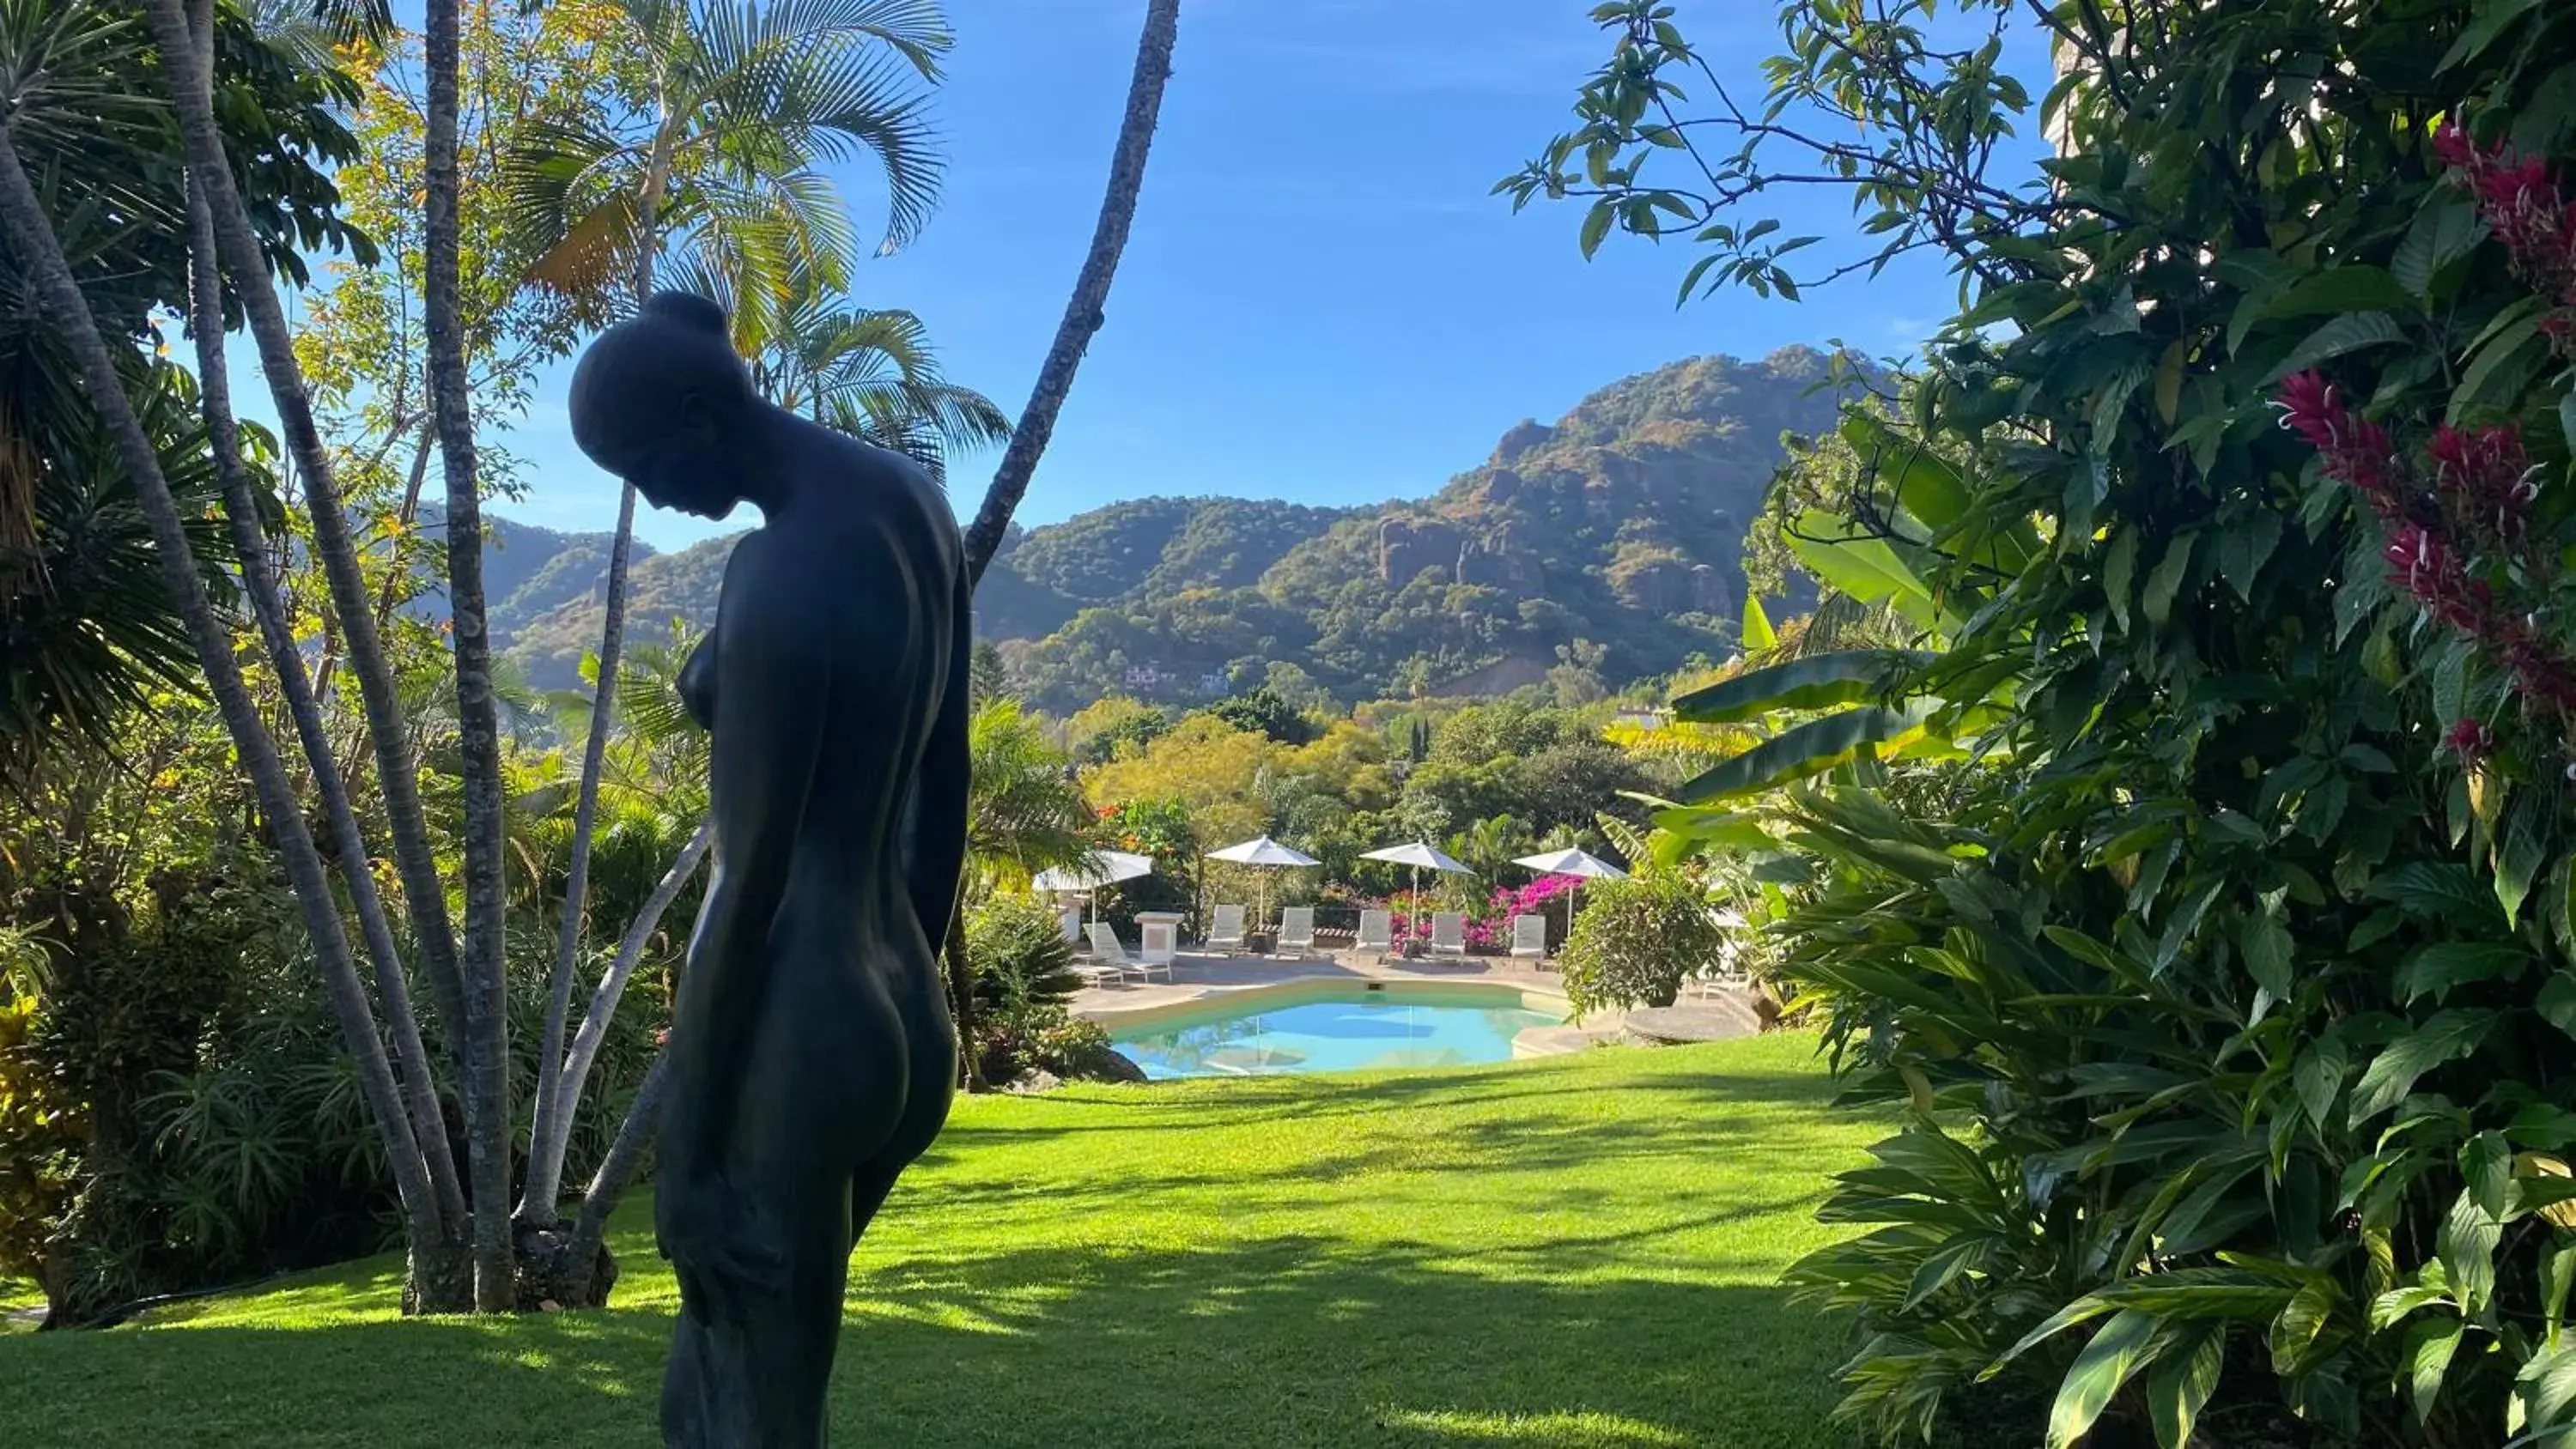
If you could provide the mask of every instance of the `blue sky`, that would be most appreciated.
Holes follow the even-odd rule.
[[[1489,189],[1568,124],[1574,90],[1608,52],[1586,0],[1189,0],[1138,218],[1105,316],[1019,518],[1032,526],[1126,497],[1218,493],[1343,505],[1425,494],[1484,458],[1501,432],[1525,416],[1551,420],[1601,384],[1687,356],[1720,352],[1755,358],[1781,345],[1838,338],[1874,353],[1906,352],[1950,310],[1953,286],[1936,266],[1902,267],[1789,303],[1732,293],[1674,308],[1688,249],[1614,237],[1588,264],[1577,250],[1578,205],[1540,203],[1517,215]],[[982,390],[1017,415],[1049,343],[1094,224],[1136,45],[1144,0],[951,0],[957,41],[935,109],[950,165],[941,211],[912,247],[860,267],[857,300],[920,313],[951,380]],[[553,528],[612,527],[616,486],[572,447],[562,416],[566,363],[539,383],[539,404],[507,442],[526,462],[530,495],[502,511]],[[1742,95],[1759,95],[1758,62],[1779,49],[1769,0],[1681,0],[1679,20]],[[1824,195],[1777,198],[1790,230],[1849,231],[1847,203]],[[638,532],[665,549],[720,531],[700,520],[644,511]],[[950,483],[961,512],[973,511],[998,453],[960,459]],[[881,221],[881,194],[863,169],[838,178],[865,235]]]

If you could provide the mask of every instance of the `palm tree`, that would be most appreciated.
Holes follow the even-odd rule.
[[[420,795],[411,738],[373,614],[349,524],[278,297],[268,282],[268,257],[232,167],[185,0],[150,0],[145,8],[164,83],[177,114],[189,182],[202,191],[216,248],[254,338],[309,508],[312,552],[323,568],[349,669],[358,684],[395,861],[420,958],[447,1021],[458,1066],[478,1199],[488,1201],[491,1180],[508,1175],[505,1052],[494,1049],[499,1023],[500,967],[495,936],[478,937],[484,948],[460,963]],[[416,1287],[429,1307],[450,1306],[455,1275],[446,1265],[454,1224],[429,1201],[412,1227]],[[507,1224],[476,1223],[474,1302],[490,1307],[507,1300],[509,1277]],[[477,900],[475,861],[468,856],[468,905]],[[352,1033],[363,1028],[374,1045],[374,1023],[343,1021]],[[254,720],[262,745],[273,755],[274,742]]]
[[[695,276],[692,288],[728,303],[737,350],[749,361],[756,386],[768,401],[820,424],[911,457],[944,481],[949,451],[1004,443],[1012,433],[1008,415],[982,394],[944,381],[919,318],[909,311],[860,309],[823,288],[812,269],[800,269],[791,279],[785,299],[775,307],[738,308],[729,304],[730,287],[717,278]]]
[[[702,7],[689,0],[613,0],[643,74],[625,127],[538,126],[507,160],[510,213],[533,255],[532,281],[594,302],[603,314],[642,303],[666,254],[676,252],[708,275],[727,278],[737,309],[763,319],[787,298],[793,276],[808,274],[826,291],[845,287],[854,238],[835,190],[816,166],[868,153],[877,157],[887,181],[891,214],[879,251],[896,249],[919,230],[938,194],[939,164],[921,113],[923,84],[938,80],[937,57],[954,43],[938,0],[831,0]],[[587,889],[590,845],[621,656],[635,496],[623,487],[611,551],[590,727],[543,1046],[533,1140],[550,1138]],[[523,1195],[518,1215],[534,1227],[553,1226],[554,1204]]]
[[[137,104],[131,95],[79,95],[84,69],[49,75],[40,67],[14,88],[0,120],[0,226],[61,332],[149,523],[163,582],[178,608],[242,763],[251,778],[300,906],[330,1004],[357,1066],[361,1088],[385,1138],[401,1209],[416,1252],[437,1250],[446,1228],[408,1112],[351,952],[329,882],[283,762],[244,680],[230,631],[216,614],[174,497],[144,424],[131,404],[115,358],[47,215],[42,194],[21,160],[18,137],[58,124],[129,125]],[[196,95],[191,152],[202,142],[220,152],[205,92],[192,83],[194,47],[184,14],[176,14],[177,34],[162,36],[162,52],[178,91]],[[123,19],[56,5],[47,18],[65,22],[64,40],[71,26],[115,27]],[[228,193],[242,238],[250,236],[235,193]],[[258,275],[256,239],[249,240],[247,273]]]
[[[1113,157],[1108,187],[1091,245],[1030,398],[965,541],[970,577],[979,581],[1001,543],[1049,439],[1089,341],[1102,325],[1107,298],[1134,216],[1176,40],[1180,0],[1149,0],[1124,117]]]
[[[1050,868],[1078,866],[1089,860],[1096,846],[1091,835],[1096,822],[1067,756],[1049,739],[1042,724],[1011,698],[984,701],[970,720],[969,860],[978,896],[997,888],[1024,888],[1032,875]]]

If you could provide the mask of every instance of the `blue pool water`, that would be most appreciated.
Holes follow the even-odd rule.
[[[1205,1015],[1112,1028],[1112,1043],[1152,1078],[1255,1075],[1456,1065],[1509,1060],[1513,1036],[1528,1027],[1557,1024],[1559,1017],[1522,1006],[1518,992],[1407,994],[1353,990],[1333,997],[1237,1003],[1223,1015]]]

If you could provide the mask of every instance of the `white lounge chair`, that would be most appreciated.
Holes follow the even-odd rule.
[[[1278,954],[1295,953],[1302,956],[1312,953],[1315,937],[1313,907],[1290,907],[1282,910],[1277,946]]]
[[[1086,966],[1077,964],[1076,970],[1095,986],[1122,984],[1130,973],[1141,974],[1133,961],[1126,954],[1111,925],[1104,922],[1094,922],[1087,928],[1095,961]]]
[[[1211,923],[1204,944],[1214,947],[1239,949],[1244,946],[1246,938],[1245,921],[1245,908],[1239,904],[1221,904],[1214,906]]]
[[[1363,953],[1373,952],[1384,955],[1392,952],[1392,914],[1386,910],[1365,910],[1360,915],[1355,949]]]
[[[1511,957],[1518,959],[1543,959],[1546,954],[1546,919],[1536,914],[1520,914],[1513,917],[1511,923]]]
[[[1158,970],[1166,981],[1172,980],[1178,933],[1177,925],[1167,921],[1144,922],[1140,926],[1140,950],[1130,968],[1149,982]]]
[[[1061,930],[1066,941],[1079,947],[1084,942],[1084,930],[1083,913],[1080,907],[1068,907],[1060,913]]]
[[[1430,948],[1433,953],[1464,957],[1466,950],[1464,936],[1465,915],[1460,912],[1439,912],[1433,916]]]

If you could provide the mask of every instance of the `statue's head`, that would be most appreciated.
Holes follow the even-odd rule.
[[[748,428],[762,406],[745,365],[732,348],[725,312],[715,302],[691,293],[664,291],[649,297],[637,315],[606,330],[586,349],[573,374],[568,411],[575,441],[594,463],[630,483],[652,504],[720,520],[743,500],[743,455]]]

